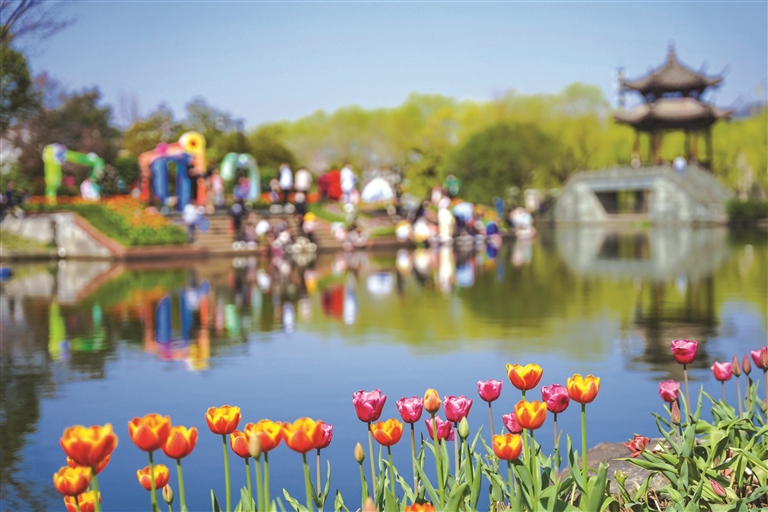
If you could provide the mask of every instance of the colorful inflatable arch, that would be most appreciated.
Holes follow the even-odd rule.
[[[89,166],[91,169],[90,179],[94,182],[94,189],[100,193],[99,187],[95,182],[100,179],[103,173],[104,165],[104,160],[94,153],[85,154],[69,150],[64,145],[55,143],[49,145],[44,148],[42,157],[44,162],[45,182],[46,196],[50,202],[55,202],[56,198],[56,192],[62,181],[62,172],[61,167],[64,162],[69,162]]]
[[[139,163],[141,171],[141,198],[148,203],[150,199],[150,179],[155,198],[164,202],[169,197],[168,170],[168,164],[173,161],[177,166],[176,186],[178,199],[177,206],[179,211],[191,201],[191,181],[188,170],[190,167],[195,170],[198,177],[205,172],[205,138],[197,132],[186,132],[180,137],[179,141],[171,144],[161,143],[153,150],[143,153],[139,157]],[[197,203],[205,204],[205,188],[201,179],[198,183]]]
[[[257,200],[260,194],[260,185],[258,168],[255,158],[248,154],[229,153],[224,158],[220,167],[221,176],[225,181],[229,181],[233,179],[237,169],[247,169],[249,182],[250,184],[247,198],[250,202]]]

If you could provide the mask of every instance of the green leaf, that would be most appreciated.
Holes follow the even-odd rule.
[[[455,486],[449,494],[447,502],[444,509],[453,511],[459,509],[458,504],[463,498],[464,493],[467,489],[468,485],[469,484],[465,483],[458,486]]]
[[[221,509],[219,505],[215,494],[213,490],[211,490],[212,510],[214,512],[221,512]]]
[[[437,494],[434,488],[429,480],[426,475],[423,469],[421,464],[417,464],[416,468],[419,478],[419,480],[422,484],[426,492],[430,496],[430,501],[434,504],[439,504],[440,502]]]
[[[593,485],[590,489],[588,495],[588,509],[593,511],[602,510],[602,505],[606,495],[605,489],[606,487],[608,465],[600,463],[598,468],[598,472]]]
[[[334,502],[334,512],[349,512],[349,511],[345,505],[341,494],[337,489],[336,494],[336,496]]]
[[[286,489],[283,489],[283,494],[286,500],[295,511],[300,512],[309,512],[307,508],[301,504],[288,493]]]

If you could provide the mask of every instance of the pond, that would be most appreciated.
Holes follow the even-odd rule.
[[[223,500],[224,489],[220,438],[209,432],[203,415],[209,406],[240,405],[244,424],[265,418],[289,422],[306,415],[334,424],[334,441],[322,454],[332,462],[332,489],[339,489],[352,511],[359,506],[359,474],[352,450],[358,441],[366,445],[366,426],[356,418],[350,399],[354,390],[380,388],[388,397],[382,418],[397,417],[395,400],[435,388],[443,395],[466,395],[476,401],[468,419],[472,428],[488,433],[488,414],[477,394],[476,381],[493,378],[505,381],[500,399],[493,405],[496,430],[521,395],[509,384],[504,364],[536,362],[545,369],[541,384],[562,383],[574,373],[593,373],[602,379],[600,395],[588,408],[589,444],[624,441],[636,433],[651,436],[656,432],[651,412],[663,411],[657,388],[659,380],[682,379],[682,369],[670,358],[669,341],[678,338],[698,339],[702,345],[691,375],[693,389],[721,392],[708,367],[766,343],[768,319],[768,243],[765,234],[735,233],[720,229],[654,229],[618,232],[595,228],[545,231],[537,240],[509,242],[498,251],[463,254],[446,249],[325,255],[303,262],[247,258],[125,264],[70,261],[48,266],[18,265],[0,293],[2,404],[1,418],[2,509],[51,510],[64,508],[50,478],[66,461],[57,441],[67,426],[112,423],[120,443],[100,481],[105,511],[147,509],[148,497],[134,475],[148,460],[129,440],[127,422],[152,411],[171,416],[173,423],[199,428],[198,448],[183,462],[189,510],[209,510],[211,488]],[[273,498],[284,488],[303,502],[302,457],[282,445],[270,454]],[[558,417],[564,432],[579,438],[579,409],[573,407]],[[393,449],[394,463],[410,476],[410,445],[405,439]],[[242,460],[230,455],[233,490],[245,484]],[[550,419],[539,437],[546,451],[552,451]],[[171,466],[171,484],[177,486],[172,462],[159,452],[154,460]],[[728,383],[729,400],[735,399],[735,385]],[[417,423],[417,437],[427,430]]]

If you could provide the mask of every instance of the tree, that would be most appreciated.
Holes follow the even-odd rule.
[[[260,168],[277,170],[282,163],[287,163],[294,169],[297,165],[297,160],[294,154],[285,145],[282,138],[283,130],[281,126],[276,124],[262,126],[253,133],[249,138],[250,146],[253,154],[258,161]]]
[[[40,106],[41,96],[35,89],[29,70],[25,56],[7,44],[0,44],[0,136],[4,136],[12,123],[29,117]]]
[[[463,183],[461,195],[468,200],[475,202],[488,202],[495,196],[500,196],[505,188],[515,186],[521,189],[531,182],[537,172],[546,172],[551,164],[551,157],[560,150],[557,142],[534,125],[509,122],[505,121],[494,125],[472,136],[450,156],[446,166],[446,172],[456,175]]]
[[[55,3],[42,0],[0,0],[0,44],[8,45],[14,40],[25,37],[36,37],[42,39],[46,38],[70,24],[72,20],[57,20],[53,18],[58,5]]]
[[[185,126],[175,121],[172,111],[166,104],[161,104],[149,117],[133,122],[126,131],[123,137],[122,146],[127,152],[137,158],[141,153],[154,149],[161,142],[176,142],[183,133],[187,130]]]

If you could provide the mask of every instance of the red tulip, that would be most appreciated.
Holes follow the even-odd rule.
[[[545,404],[537,400],[530,402],[526,400],[522,400],[515,405],[515,411],[519,424],[524,428],[530,430],[536,430],[542,425],[546,418],[547,409]]]
[[[434,416],[437,429],[437,436],[439,441],[445,440],[450,441],[454,440],[454,434],[451,422],[442,420],[439,416]],[[424,419],[428,429],[430,439],[434,439],[434,435],[432,427],[432,422],[431,418]]]
[[[634,439],[630,440],[623,444],[632,452],[631,455],[632,457],[636,457],[640,455],[645,449],[650,440],[649,438],[645,437],[635,434]]]
[[[502,416],[503,422],[508,431],[513,434],[519,434],[523,432],[523,428],[518,422],[516,413],[514,411],[510,413]]]
[[[177,460],[188,456],[194,449],[196,445],[198,434],[196,427],[187,428],[183,426],[173,426],[165,443],[162,447],[163,452],[169,457]]]
[[[235,431],[231,433],[229,437],[230,441],[230,445],[234,453],[240,457],[246,459],[250,457],[249,448],[249,436],[245,433],[239,430],[235,430]]]
[[[492,435],[492,443],[494,454],[501,460],[505,460],[509,461],[518,459],[523,446],[523,444],[521,436],[516,434],[509,434],[505,435]]]
[[[751,351],[750,354],[754,362],[757,367],[763,370],[768,370],[768,346],[764,346],[760,349]]]
[[[668,380],[659,383],[659,388],[658,392],[662,399],[666,402],[674,402],[678,399],[680,386],[679,382],[672,380]]]
[[[557,414],[565,411],[569,404],[570,400],[567,390],[564,386],[557,384],[553,384],[548,386],[542,387],[542,400],[546,402],[547,408],[551,413]]]
[[[502,387],[502,381],[498,380],[489,380],[484,382],[479,380],[477,384],[478,388],[478,392],[481,398],[485,401],[490,403],[498,399],[500,395]]]
[[[507,364],[506,367],[510,381],[518,390],[525,391],[535,388],[538,384],[541,378],[543,371],[539,365],[535,364],[527,364],[524,366],[517,364]]]
[[[143,418],[133,418],[128,424],[129,433],[131,439],[137,447],[144,451],[150,452],[161,448],[165,443],[169,435],[171,428],[171,420],[169,416],[164,417],[156,413],[146,414]]]
[[[386,399],[386,395],[383,395],[379,389],[368,392],[361,390],[354,392],[352,401],[357,415],[361,421],[370,423],[376,421],[380,418]]]
[[[694,340],[673,340],[671,343],[671,349],[674,357],[677,363],[685,365],[690,365],[696,358],[698,346],[698,342]]]
[[[421,418],[423,410],[423,399],[419,397],[413,397],[409,398],[403,397],[396,402],[397,408],[404,422],[412,424],[419,420]]]
[[[371,429],[373,436],[381,445],[390,447],[397,443],[401,439],[403,431],[403,424],[392,417],[384,422],[379,422],[372,424]]]
[[[328,423],[322,423],[323,435],[323,439],[321,443],[317,448],[322,449],[327,448],[330,444],[332,440],[333,436],[333,425]]]
[[[455,423],[459,422],[468,415],[472,405],[472,400],[463,395],[456,397],[457,396],[449,396],[444,397],[444,406],[446,418],[447,420]]]
[[[714,376],[718,381],[724,382],[730,380],[733,374],[732,369],[731,363],[723,363],[715,362],[711,368]]]
[[[161,489],[169,482],[169,470],[164,464],[154,464],[154,471],[155,489]],[[137,470],[137,477],[139,484],[148,491],[152,491],[152,480],[151,475],[152,471],[149,465],[140,470]]]

